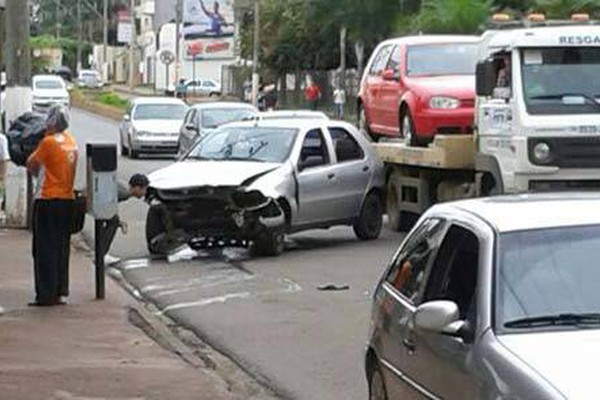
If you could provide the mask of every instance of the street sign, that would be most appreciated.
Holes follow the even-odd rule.
[[[168,66],[168,65],[172,64],[175,60],[175,56],[172,51],[167,50],[163,50],[160,54],[160,60],[163,64]]]

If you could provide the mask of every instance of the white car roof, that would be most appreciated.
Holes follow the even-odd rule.
[[[409,46],[416,45],[441,44],[464,43],[476,43],[481,40],[481,36],[467,35],[446,35],[440,34],[438,35],[423,35],[407,36],[389,39],[381,43],[380,46],[386,44],[405,44]]]
[[[63,82],[64,81],[61,76],[55,75],[45,74],[47,75],[37,75],[33,76],[33,80],[34,82],[40,80],[52,80],[59,81]]]
[[[267,111],[259,113],[259,118],[265,119],[274,118],[279,118],[277,119],[286,118],[301,118],[308,119],[306,118],[325,119],[329,119],[325,113],[319,111],[305,110],[275,110],[273,111]]]
[[[297,119],[292,118],[288,119],[281,119],[259,120],[257,119],[250,121],[233,122],[226,125],[231,126],[250,127],[254,126],[258,127],[285,128],[305,130],[326,127],[338,127],[356,131],[356,128],[352,125],[343,121],[331,120],[326,120],[321,118],[309,119]]]
[[[237,109],[244,108],[251,110],[258,111],[255,107],[250,104],[242,102],[209,102],[205,103],[197,103],[191,107],[197,110],[216,109],[233,108]]]
[[[136,105],[145,104],[170,104],[187,105],[180,99],[169,97],[138,97],[133,100],[132,104]]]
[[[486,222],[499,232],[507,232],[559,227],[600,224],[600,193],[566,193],[528,194],[505,196],[498,196],[486,198],[465,200],[437,205],[432,208],[432,212],[446,212],[450,214],[457,211],[466,212],[477,217]]]

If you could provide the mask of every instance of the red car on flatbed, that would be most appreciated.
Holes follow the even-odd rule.
[[[431,141],[436,134],[471,133],[473,129],[475,93],[475,69],[480,38],[476,36],[422,35],[388,40],[378,45],[367,64],[361,83],[358,101],[359,126],[375,139],[381,136],[401,136],[411,145],[424,145]]]

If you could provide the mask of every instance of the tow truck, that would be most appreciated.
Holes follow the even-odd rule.
[[[572,190],[600,190],[600,78],[600,26],[583,14],[573,15],[569,21],[548,21],[540,14],[535,14],[522,21],[509,21],[503,16],[494,16],[494,27],[482,34],[476,71],[475,135],[438,135],[427,148],[410,147],[399,141],[388,141],[374,144],[386,167],[388,226],[394,230],[403,230],[411,220],[435,203],[457,199],[511,193]]]

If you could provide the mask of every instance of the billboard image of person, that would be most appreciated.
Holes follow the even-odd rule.
[[[235,26],[234,21],[233,0],[185,0],[184,4],[183,27],[183,34],[186,45],[187,53],[187,57],[212,58],[224,58],[233,57],[234,38]]]

